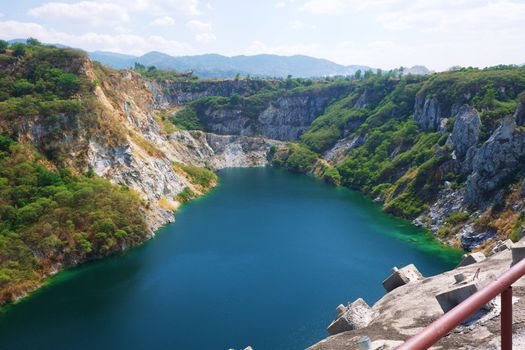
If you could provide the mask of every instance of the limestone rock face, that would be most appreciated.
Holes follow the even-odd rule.
[[[258,135],[273,139],[291,141],[298,140],[301,135],[307,130],[315,118],[321,115],[333,97],[329,91],[323,93],[311,94],[308,92],[303,92],[277,97],[276,100],[270,102],[266,108],[255,118],[248,118],[242,110],[229,108],[210,110],[205,111],[205,117],[203,122],[206,129],[214,133],[229,135],[236,135],[251,136]]]
[[[154,98],[154,108],[165,108],[183,105],[202,97],[211,96],[230,96],[233,94],[245,95],[250,89],[250,81],[245,79],[238,80],[229,80],[217,81],[213,80],[207,81],[201,81],[197,83],[187,82],[169,82],[147,81],[145,83],[146,87],[152,94]]]
[[[359,147],[364,144],[365,140],[364,136],[360,135],[357,135],[348,139],[339,140],[330,150],[326,151],[323,157],[330,162],[337,163],[343,160],[347,156],[349,152],[355,148]]]
[[[465,105],[457,109],[456,120],[454,124],[452,132],[447,142],[447,143],[452,145],[456,155],[460,160],[464,159],[469,149],[477,144],[481,130],[481,120],[476,110],[469,106]]]
[[[473,224],[466,224],[460,231],[458,235],[463,248],[468,251],[469,251],[478,246],[482,244],[488,240],[496,236],[497,232],[492,229],[488,229],[480,232],[475,230]]]
[[[348,305],[345,311],[341,314],[329,325],[327,329],[330,334],[337,334],[343,332],[352,330],[356,330],[368,326],[372,319],[374,315],[370,307],[363,299],[360,298]]]
[[[503,182],[509,177],[514,175],[520,169],[520,163],[525,155],[525,132],[521,131],[516,128],[516,120],[510,117],[505,119],[489,139],[483,144],[474,157],[472,167],[473,173],[468,177],[466,199],[467,203],[477,206],[483,205],[485,197],[492,192],[498,189]]]
[[[201,120],[206,130],[213,133],[227,135],[260,136],[278,140],[295,141],[307,130],[315,118],[322,114],[329,103],[336,98],[343,97],[348,91],[347,87],[333,86],[319,89],[284,93],[274,97],[263,106],[263,110],[255,116],[248,117],[246,112],[239,107],[210,108],[202,112]],[[196,83],[180,82],[169,83],[149,82],[144,83],[154,97],[154,107],[159,108],[168,108],[182,105],[205,96],[220,96],[227,97],[234,94],[245,95],[250,94],[253,82],[246,80],[233,81],[213,81]]]
[[[174,149],[174,154],[175,158],[184,160],[192,164],[200,166],[210,166],[215,169],[221,169],[231,167],[242,167],[263,166],[268,164],[268,155],[272,146],[283,146],[284,143],[266,138],[231,135],[219,135],[197,131],[188,131],[180,130],[168,136],[170,142]]]
[[[258,117],[257,122],[257,132],[266,137],[279,140],[298,140],[301,135],[306,131],[316,117],[322,113],[332,98],[328,95],[314,96],[307,94],[300,94],[293,96],[287,96],[279,97],[276,101],[271,103]]]
[[[435,131],[439,129],[441,123],[442,113],[441,108],[439,102],[436,97],[427,98],[420,96],[416,97],[415,105],[414,118],[419,127],[426,131]]]

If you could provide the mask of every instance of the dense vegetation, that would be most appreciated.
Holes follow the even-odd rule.
[[[142,242],[145,238],[146,226],[141,210],[143,205],[136,195],[126,189],[111,184],[105,180],[79,175],[74,175],[66,169],[58,169],[29,146],[17,143],[3,134],[0,139],[0,304],[8,302],[39,285],[43,276],[60,268],[70,266],[88,260],[104,256]]]
[[[91,84],[85,79],[80,78],[77,73],[86,56],[79,51],[68,49],[57,49],[53,47],[43,46],[36,41],[29,40],[27,45],[22,43],[17,43],[0,53],[0,117],[5,118],[16,118],[22,116],[31,116],[38,115],[51,118],[61,113],[67,114],[78,113],[81,108],[81,104],[76,96],[91,89]]]

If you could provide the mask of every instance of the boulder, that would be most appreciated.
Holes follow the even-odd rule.
[[[476,252],[476,253],[465,254],[463,257],[462,261],[460,262],[456,268],[467,266],[481,261],[485,260],[486,258],[484,254],[480,252]]]
[[[363,299],[360,298],[348,305],[345,311],[341,314],[329,325],[327,329],[330,334],[336,334],[347,331],[359,329],[365,327],[370,323],[373,318],[373,312],[370,307]]]
[[[397,269],[395,266],[392,270],[392,274],[388,278],[384,280],[382,284],[386,291],[389,292],[412,281],[416,281],[423,278],[422,274],[418,270],[413,264],[411,264],[406,266],[401,269]]]

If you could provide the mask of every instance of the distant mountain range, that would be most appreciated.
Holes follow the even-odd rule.
[[[301,55],[287,56],[264,54],[249,56],[237,56],[229,57],[216,54],[208,54],[192,56],[181,56],[175,57],[159,52],[150,52],[142,56],[134,56],[98,51],[89,53],[91,58],[109,66],[119,69],[133,66],[135,62],[148,66],[155,66],[162,69],[169,69],[181,71],[192,71],[200,77],[215,78],[225,78],[232,77],[238,74],[265,77],[285,77],[289,75],[296,77],[316,77],[340,75],[353,75],[356,71],[377,70],[371,67],[357,65],[345,66],[337,64],[328,60]]]
[[[376,68],[360,65],[341,65],[328,60],[302,55],[286,56],[263,54],[248,56],[242,55],[230,57],[217,54],[209,54],[189,56],[171,56],[162,52],[153,51],[141,56],[136,56],[104,51],[87,52],[91,59],[116,69],[133,67],[136,62],[148,66],[154,66],[161,69],[184,71],[193,71],[197,76],[205,78],[230,78],[239,74],[245,76],[249,75],[260,77],[279,77],[283,78],[288,76],[309,78],[342,75],[340,76],[354,75],[357,70],[365,71],[369,70],[376,71]],[[431,72],[424,66],[416,66],[405,69],[404,74],[427,74]],[[25,42],[25,39],[15,39],[8,42]],[[58,47],[66,47],[60,44],[51,44]]]

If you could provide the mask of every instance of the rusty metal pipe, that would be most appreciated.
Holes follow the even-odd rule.
[[[495,280],[468,298],[425,328],[417,334],[398,347],[397,350],[425,350],[437,342],[456,327],[475,313],[490,301],[498,295],[508,290],[512,284],[525,275],[525,259],[523,259],[509,269]],[[512,308],[512,294],[509,299],[507,294],[505,301],[506,307]],[[512,324],[512,311],[510,311],[510,321]],[[510,337],[512,337],[512,330],[510,330]]]
[[[501,293],[501,350],[512,350],[512,324],[513,322],[512,287],[508,287],[506,290]]]

